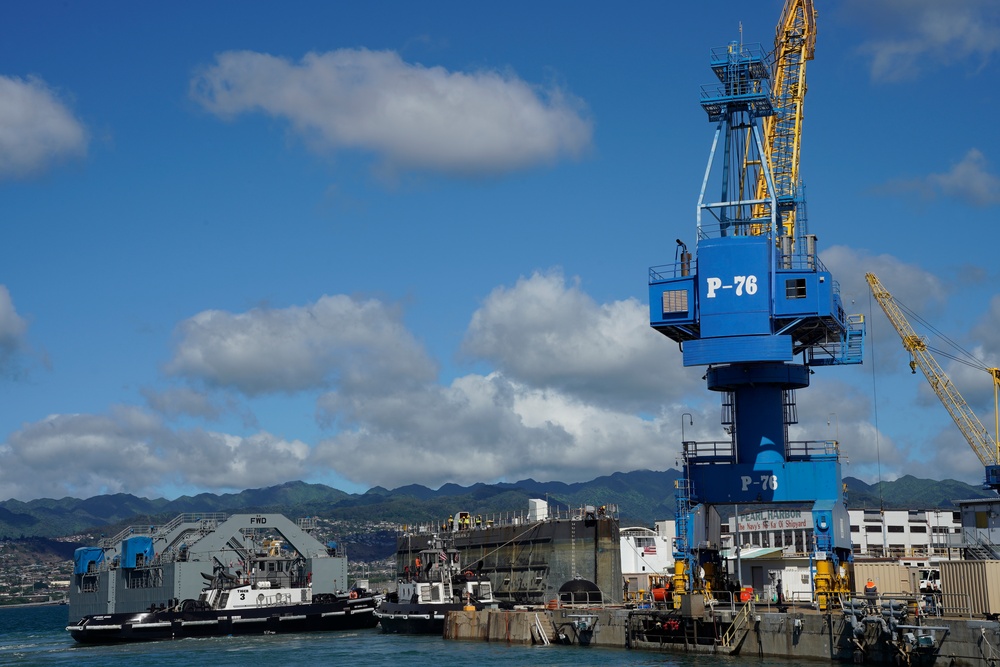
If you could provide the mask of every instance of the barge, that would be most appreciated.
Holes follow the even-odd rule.
[[[278,514],[183,514],[163,526],[132,526],[97,546],[76,549],[69,599],[69,633],[79,642],[117,642],[201,636],[374,628],[378,621],[374,613],[380,598],[361,588],[348,589],[347,556],[335,543],[322,544],[308,533],[316,527],[312,519],[295,523]]]

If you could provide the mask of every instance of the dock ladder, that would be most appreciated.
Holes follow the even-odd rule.
[[[751,620],[754,616],[754,606],[752,600],[748,600],[744,605],[737,613],[728,629],[725,631],[720,639],[720,645],[730,650],[731,654],[735,653],[735,647],[737,636],[741,641],[749,629]]]
[[[537,612],[534,616],[534,624],[538,634],[540,638],[544,645],[548,646],[550,643],[547,633],[544,629],[539,618]]]

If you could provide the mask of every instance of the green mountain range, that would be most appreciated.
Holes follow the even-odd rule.
[[[0,502],[0,539],[79,536],[81,541],[115,533],[124,525],[161,524],[184,512],[273,512],[293,517],[314,516],[341,522],[348,531],[357,532],[376,523],[405,524],[442,521],[460,510],[480,514],[525,511],[530,498],[547,498],[550,503],[570,507],[589,505],[618,505],[622,525],[651,526],[654,521],[674,517],[674,482],[681,475],[677,470],[655,471],[642,470],[605,476],[581,483],[539,482],[529,479],[511,483],[461,485],[447,484],[436,490],[416,484],[389,490],[377,486],[362,494],[349,494],[329,486],[296,482],[231,494],[183,496],[173,500],[142,498],[126,494],[103,495],[86,499],[67,498]],[[872,486],[853,478],[845,478],[850,508],[921,509],[953,509],[955,500],[988,497],[994,493],[954,480],[934,481],[907,476]]]

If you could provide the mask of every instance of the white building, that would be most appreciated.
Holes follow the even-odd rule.
[[[918,565],[928,560],[956,558],[960,557],[962,511],[940,510],[897,510],[857,509],[849,511],[853,551],[856,557],[891,558]],[[781,548],[786,555],[809,554],[813,549],[813,525],[811,511],[764,508],[739,513],[739,522],[733,516],[723,527],[723,540],[729,546]],[[998,524],[998,539],[1000,539],[1000,524]]]
[[[929,560],[947,560],[961,557],[961,511],[943,510],[891,510],[865,509],[861,510],[850,510],[852,541],[855,555],[879,558],[893,558],[908,564],[918,565]]]
[[[673,549],[675,534],[675,522],[671,520],[655,522],[655,529],[640,527],[629,527],[620,529],[620,540],[621,564],[623,578],[623,588],[628,599],[634,599],[649,592],[655,583],[669,586],[669,578],[674,564]]]

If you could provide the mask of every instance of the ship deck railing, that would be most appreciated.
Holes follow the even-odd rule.
[[[485,514],[473,516],[471,522],[466,526],[460,526],[457,521],[450,522],[445,520],[430,524],[424,523],[413,525],[406,524],[398,528],[397,535],[415,534],[435,534],[471,531],[508,526],[525,527],[538,523],[559,521],[582,520],[588,518],[604,519],[609,518],[617,520],[619,509],[616,503],[603,505],[587,505],[571,508],[549,505],[547,512],[540,516],[526,510]]]
[[[209,513],[182,513],[164,525],[160,526],[146,524],[127,526],[118,534],[109,538],[102,538],[99,545],[103,548],[108,548],[116,546],[129,537],[135,536],[168,534],[181,525],[188,523],[199,523],[205,527],[202,532],[211,532],[210,527],[214,528],[228,519],[228,514],[208,512]]]

